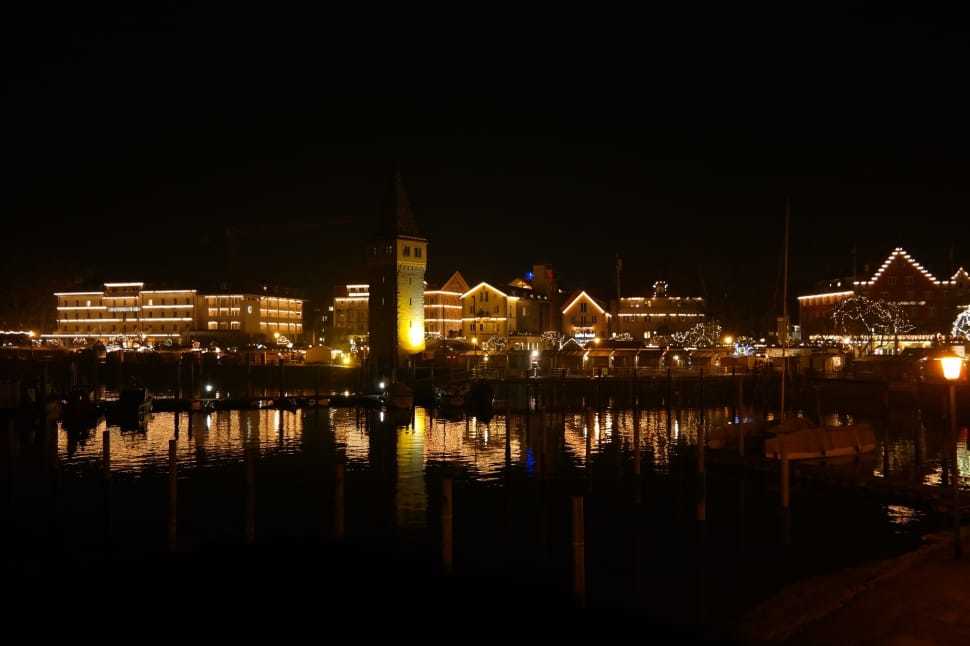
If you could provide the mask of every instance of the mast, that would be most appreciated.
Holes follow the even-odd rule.
[[[779,418],[782,423],[785,418],[785,394],[787,363],[786,352],[788,337],[788,278],[789,242],[790,200],[786,197],[785,215],[784,256],[783,291],[783,307],[782,326],[780,339],[782,346],[782,369],[780,389],[780,403]]]

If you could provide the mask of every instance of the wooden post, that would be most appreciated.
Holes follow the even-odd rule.
[[[343,539],[345,530],[344,525],[344,490],[345,468],[344,464],[338,462],[335,467],[334,506],[333,536],[335,540],[339,541]]]
[[[255,543],[255,514],[256,510],[255,495],[255,448],[251,446],[246,449],[245,482],[246,486],[245,505],[245,540],[246,544],[251,545]]]
[[[278,363],[279,367],[279,376],[278,374],[279,384],[278,389],[280,398],[284,397],[285,393],[284,374],[284,362],[281,356]]]
[[[702,420],[698,427],[698,435],[697,446],[698,450],[697,457],[698,494],[696,514],[698,522],[706,522],[706,468],[705,461],[706,439],[706,431],[704,422]]]
[[[737,396],[734,399],[734,405],[731,410],[731,421],[737,423],[738,419],[738,411],[740,407],[740,403],[738,400],[741,398]],[[736,372],[736,368],[732,366],[731,369],[731,383],[737,387],[738,377]]]
[[[781,445],[781,467],[780,471],[781,499],[782,508],[786,510],[790,507],[790,462],[788,458],[787,448],[785,446],[784,435],[779,435],[778,439]]]
[[[177,356],[176,365],[176,399],[178,403],[183,399],[182,382],[182,355],[180,352]]]
[[[670,413],[672,405],[672,373],[671,368],[668,367],[667,372],[666,397],[666,408],[668,412],[668,418],[670,417]]]
[[[585,542],[584,498],[580,496],[572,496],[572,532],[573,554],[573,590],[576,603],[579,607],[584,607],[586,603]]]
[[[169,469],[168,478],[168,548],[170,552],[175,552],[177,548],[177,474],[176,451],[176,440],[170,438],[168,448]]]
[[[704,372],[703,368],[700,368],[699,373],[699,398],[700,418],[701,426],[703,426],[705,418],[704,401]]]
[[[110,446],[110,434],[107,429],[102,432],[102,458],[103,476],[106,481],[111,479],[111,462],[110,455],[111,451]]]
[[[441,521],[442,525],[442,566],[444,574],[451,574],[453,569],[453,481],[451,477],[444,477],[442,481]]]
[[[640,413],[639,409],[635,407],[633,420],[634,424],[633,434],[634,450],[634,502],[638,505],[641,501],[642,490],[641,479],[641,460]]]

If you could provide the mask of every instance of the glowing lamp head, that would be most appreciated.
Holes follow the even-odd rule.
[[[729,336],[725,336],[723,341],[724,345],[732,345],[734,340],[732,336],[728,335]]]
[[[211,384],[206,384],[205,387],[205,389],[207,393],[211,393],[214,389],[214,386]]]
[[[278,339],[280,335],[279,332],[275,332],[273,333],[274,339]]]
[[[380,390],[384,390],[386,385],[384,381],[380,381],[378,385],[378,386]]]
[[[949,381],[955,381],[960,379],[963,365],[963,359],[958,356],[946,356],[939,359],[942,365],[943,374],[945,379]]]
[[[477,345],[478,343],[478,341],[477,337],[472,337],[471,342],[472,340],[473,345]]]
[[[537,350],[532,350],[531,354],[531,358],[534,360],[538,359],[539,355],[539,351]]]
[[[601,341],[602,340],[598,337],[594,337],[593,342],[598,345]]]

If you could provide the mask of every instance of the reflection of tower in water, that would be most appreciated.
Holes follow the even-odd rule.
[[[370,478],[373,489],[373,520],[377,529],[393,529],[396,523],[395,492],[397,485],[397,434],[396,421],[382,411],[368,411],[365,418],[368,447],[368,462],[370,466]]]

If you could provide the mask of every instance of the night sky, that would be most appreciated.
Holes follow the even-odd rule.
[[[0,325],[26,324],[51,302],[50,291],[112,280],[141,280],[193,288],[257,281],[303,288],[311,298],[325,299],[333,285],[364,280],[362,244],[375,228],[378,202],[394,168],[401,169],[420,225],[431,240],[429,279],[436,282],[459,268],[469,281],[507,281],[541,260],[554,264],[565,287],[587,287],[604,299],[614,296],[614,257],[624,257],[623,292],[644,294],[657,277],[669,280],[673,294],[705,296],[729,326],[762,329],[780,304],[780,265],[785,197],[792,205],[792,294],[809,291],[816,280],[852,273],[852,247],[858,248],[858,269],[877,266],[894,246],[904,246],[932,271],[948,275],[951,261],[970,264],[966,217],[970,205],[966,81],[970,40],[964,16],[899,14],[892,7],[795,14],[760,11],[716,14],[590,13],[590,8],[532,15],[495,6],[391,16],[375,5],[355,17],[328,7],[311,15],[261,5],[260,13],[180,4],[149,9],[28,8],[3,20],[4,61],[5,247]]]

